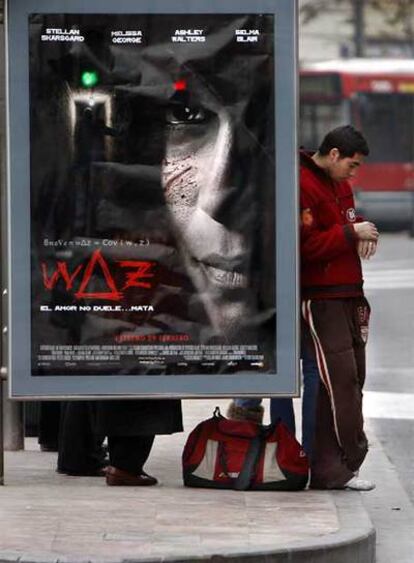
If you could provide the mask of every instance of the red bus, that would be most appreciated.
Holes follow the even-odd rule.
[[[314,150],[326,132],[338,125],[351,123],[363,132],[369,144],[370,156],[357,175],[354,186],[359,207],[371,217],[379,213],[385,221],[409,221],[412,227],[414,203],[414,60],[398,59],[343,59],[303,65],[300,72],[300,144]]]

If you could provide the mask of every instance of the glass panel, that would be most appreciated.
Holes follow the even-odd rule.
[[[344,124],[348,121],[346,118],[346,106],[345,102],[332,104],[326,103],[302,103],[300,105],[299,134],[300,145],[309,150],[316,150],[327,132],[336,127]]]
[[[317,101],[323,99],[325,102],[328,99],[333,100],[337,99],[341,94],[341,80],[339,74],[335,73],[336,74],[304,74],[300,76],[300,97],[306,97],[306,101]]]
[[[409,94],[395,94],[359,93],[353,102],[353,111],[359,126],[367,139],[370,149],[369,162],[412,162],[414,157],[414,96]]]

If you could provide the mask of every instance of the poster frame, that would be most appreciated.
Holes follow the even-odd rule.
[[[28,63],[28,17],[30,13],[111,13],[115,10],[113,0],[103,0],[85,3],[81,0],[8,0],[6,8],[6,80],[7,90],[6,107],[7,129],[7,184],[8,328],[8,372],[10,376],[9,394],[12,399],[28,399],[157,398],[199,398],[260,396],[265,397],[298,396],[300,387],[299,375],[298,204],[297,122],[297,2],[290,0],[157,0],[117,0],[115,13],[167,14],[264,13],[275,14],[275,83],[276,195],[276,304],[277,312],[276,336],[277,372],[253,377],[248,372],[235,375],[133,376],[108,375],[31,376],[30,279],[30,159]]]

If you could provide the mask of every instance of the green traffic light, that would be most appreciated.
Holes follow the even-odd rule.
[[[91,88],[95,86],[98,82],[98,73],[95,71],[84,71],[81,76],[81,82],[83,87],[87,88]]]

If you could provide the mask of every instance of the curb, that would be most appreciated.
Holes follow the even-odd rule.
[[[266,550],[243,552],[225,552],[206,554],[190,554],[183,556],[136,558],[123,558],[105,559],[105,563],[185,563],[194,562],[231,563],[375,563],[375,530],[369,517],[363,506],[361,495],[357,492],[345,491],[332,491],[331,494],[336,507],[340,526],[339,531],[311,540],[287,543],[282,547],[279,542],[272,548]],[[8,551],[0,552],[0,563],[102,563],[100,559],[95,559],[90,556],[73,558],[66,556],[59,557],[59,554],[43,553],[27,553]]]

